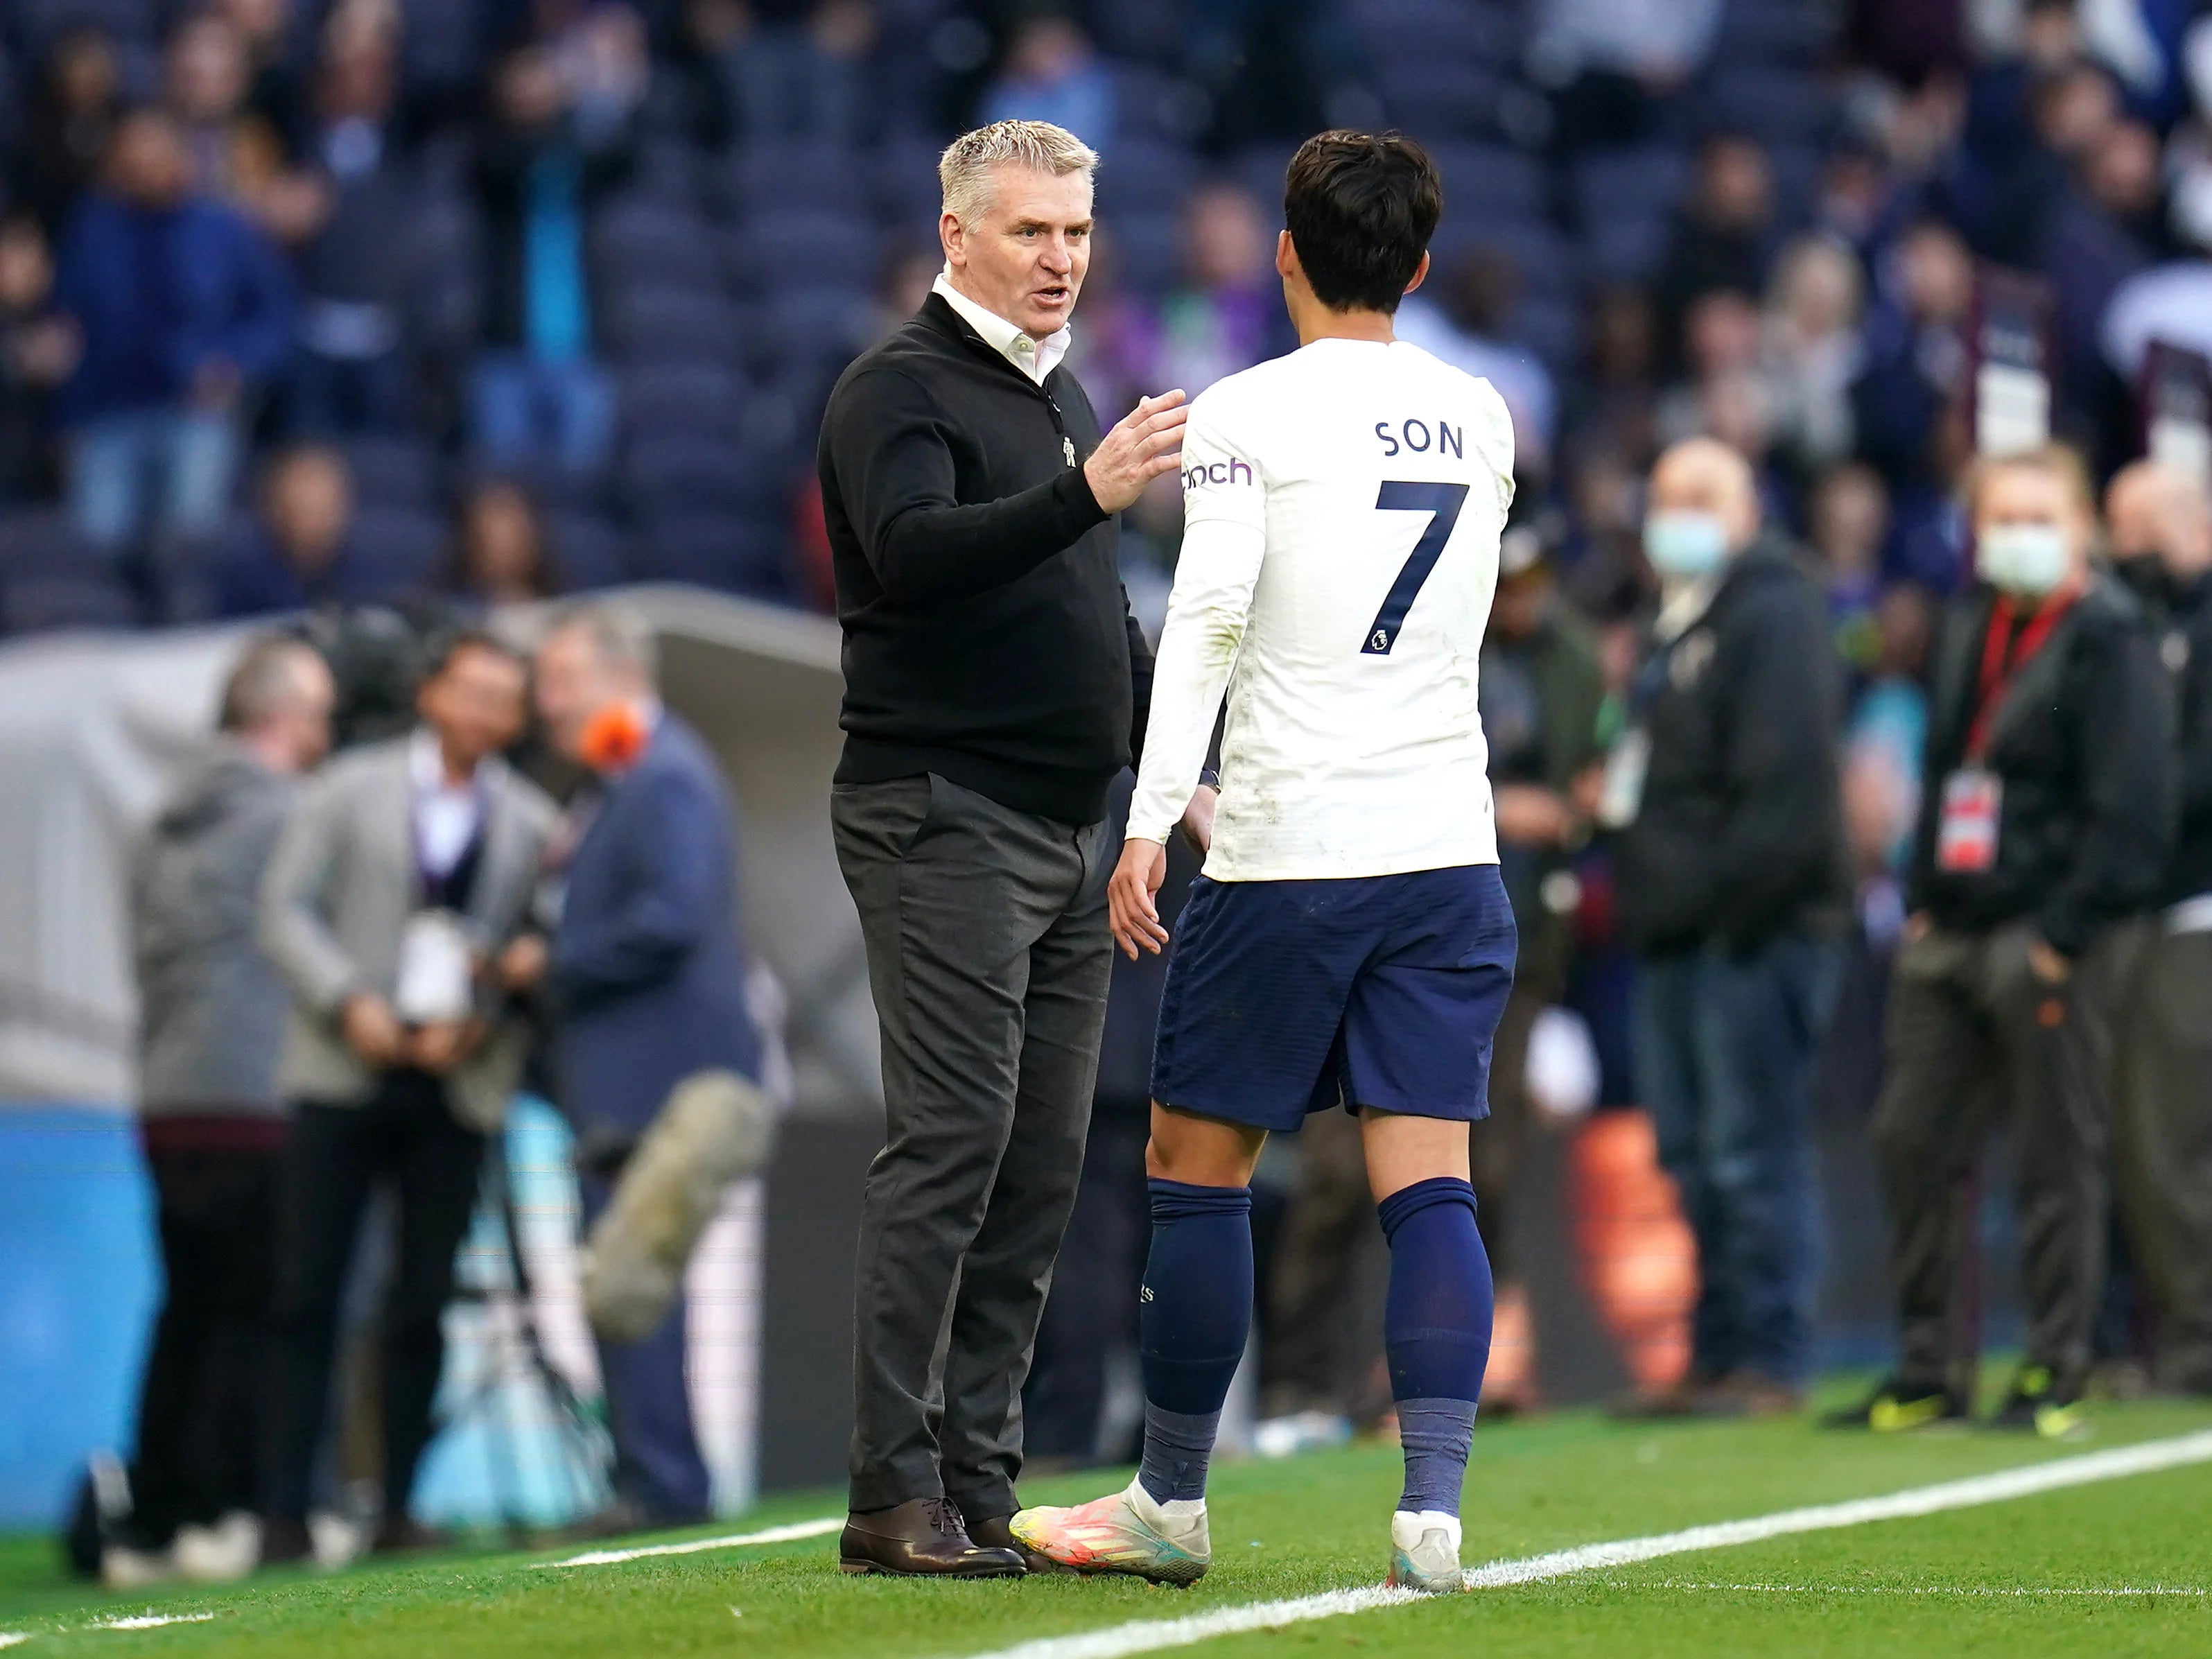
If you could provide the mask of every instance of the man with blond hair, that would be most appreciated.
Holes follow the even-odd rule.
[[[849,367],[830,398],[817,453],[843,641],[845,747],[831,803],[836,852],[859,912],[880,1028],[887,1136],[867,1177],[856,1270],[854,1422],[844,1571],[961,1577],[1018,1576],[1026,1565],[1009,1531],[1022,1455],[1020,1395],[1048,1285],[1079,1176],[1109,977],[1107,789],[1139,744],[1152,663],[1118,579],[1115,515],[1179,463],[1183,394],[1151,398],[1103,435],[1084,390],[1065,366],[1069,319],[1089,264],[1095,154],[1072,134],[1042,122],[1003,121],[960,137],[942,157],[944,270],[916,317]],[[1189,827],[1202,836],[1212,796],[1200,788]]]
[[[1902,1351],[1895,1374],[1836,1421],[1895,1432],[1968,1415],[1975,1357],[1956,1345],[1954,1308],[1970,1218],[1961,1213],[1969,1175],[1996,1121],[2009,1118],[2015,1144],[2025,1327],[2020,1370],[1996,1421],[2054,1440],[2078,1433],[2093,1322],[2105,1280],[2112,1024],[2132,930],[2121,926],[2154,902],[2169,848],[2171,693],[2142,609],[2116,580],[2090,565],[2095,512],[2079,458],[2055,446],[1981,463],[1966,495],[1978,584],[1949,605],[1933,659],[1922,804],[1906,883],[1907,922],[1893,972],[1886,1027],[1887,1073],[1870,1130],[1888,1211]]]

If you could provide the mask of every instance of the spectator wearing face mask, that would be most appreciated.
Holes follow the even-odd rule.
[[[2125,999],[2115,1097],[2114,1166],[2118,1200],[2135,1260],[2156,1314],[2154,1379],[2166,1389],[2212,1395],[2212,1103],[2203,1081],[2212,1071],[2212,508],[2201,480],[2170,465],[2142,461],[2114,478],[2106,500],[2114,572],[2142,598],[2160,633],[2160,658],[2175,682],[2178,748],[2176,839],[2159,899],[2163,909]]]
[[[1661,1161],[1676,1183],[1698,1246],[1700,1285],[1689,1375],[1635,1409],[1660,1415],[1763,1415],[1796,1408],[1810,1364],[1817,1222],[1811,1119],[1814,1060],[1832,1000],[1850,905],[1837,770],[1842,690],[1823,595],[1796,553],[1763,526],[1751,467],[1739,453],[1710,439],[1690,439],[1666,451],[1652,473],[1644,541],[1663,597],[1647,653],[1630,693],[1629,726],[1609,759],[1597,816],[1611,830],[1620,927],[1638,957],[1637,1048],[1640,1091],[1656,1121]]]
[[[1954,1351],[1969,1175],[1995,1122],[2008,1115],[2015,1138],[2026,1319],[2021,1364],[1997,1422],[2057,1439],[2075,1433],[2104,1271],[2113,1012],[2125,974],[2124,923],[2154,902],[2169,856],[2171,692],[2141,605],[2088,562],[2095,522],[2083,468],[2071,452],[2053,447],[1982,464],[1968,490],[1978,583],[1948,607],[1934,655],[1921,808],[1906,882],[1907,919],[1887,1017],[1887,1074],[1871,1131],[1887,1206],[1902,1332],[1896,1373],[1836,1421],[1893,1432],[1968,1414],[1976,1357]]]

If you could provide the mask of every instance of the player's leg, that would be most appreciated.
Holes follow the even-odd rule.
[[[1433,1592],[1461,1589],[1459,1498],[1491,1341],[1495,1293],[1469,1176],[1468,1123],[1484,1115],[1495,1034],[1510,990],[1516,943],[1511,914],[1495,866],[1443,869],[1389,878],[1376,901],[1392,913],[1388,949],[1378,952],[1352,988],[1343,1024],[1346,1097],[1359,1103],[1370,1182],[1391,1255],[1384,1337],[1406,1463],[1405,1487],[1391,1522],[1391,1583]]]
[[[1360,1115],[1370,1184],[1391,1257],[1384,1322],[1386,1352],[1404,1460],[1404,1483],[1393,1519],[1390,1583],[1445,1592],[1462,1588],[1458,1565],[1460,1498],[1491,1341],[1495,1297],[1490,1265],[1478,1227],[1464,1121],[1367,1109]]]
[[[1153,1111],[1147,1161],[1152,1233],[1139,1306],[1141,1363],[1146,1396],[1146,1443],[1141,1473],[1125,1492],[1075,1508],[1025,1510],[1013,1520],[1014,1535],[1033,1552],[1081,1571],[1133,1573],[1158,1582],[1194,1583],[1211,1561],[1203,1508],[1206,1475],[1223,1404],[1249,1334],[1253,1295],[1249,1179],[1267,1130],[1301,1125],[1324,1070],[1334,1076],[1334,1047],[1350,984],[1370,944],[1335,906],[1356,884],[1329,882],[1216,884],[1200,877],[1181,915],[1163,999],[1152,1082]]]
[[[1013,1533],[1028,1548],[1079,1571],[1130,1573],[1158,1582],[1189,1583],[1203,1575],[1211,1561],[1205,1503],[1206,1480],[1224,1404],[1248,1339],[1254,1303],[1249,1181],[1267,1135],[1263,1128],[1182,1112],[1155,1102],[1146,1158],[1152,1237],[1139,1297],[1139,1358],[1146,1401],[1144,1450],[1138,1476],[1125,1491],[1073,1508],[1036,1508],[1015,1516]]]

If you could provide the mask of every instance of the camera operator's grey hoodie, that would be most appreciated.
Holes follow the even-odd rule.
[[[290,1008],[289,994],[256,939],[257,903],[262,877],[297,791],[297,779],[274,770],[224,743],[188,777],[150,827],[138,849],[132,872],[132,945],[140,994],[139,1098],[145,1115],[229,1115],[279,1117],[285,1109],[276,1082]]]

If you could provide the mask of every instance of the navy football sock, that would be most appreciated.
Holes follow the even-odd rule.
[[[1146,1436],[1139,1480],[1157,1502],[1201,1498],[1221,1409],[1245,1346],[1252,1312],[1253,1274],[1249,1187],[1212,1188],[1156,1179],[1149,1181],[1153,1228],[1140,1304],[1140,1363],[1146,1401]]]
[[[1475,1197],[1468,1182],[1456,1177],[1437,1177],[1415,1183],[1382,1200],[1377,1210],[1392,1255],[1385,1320],[1386,1348],[1406,1466],[1406,1482],[1399,1509],[1456,1514],[1492,1333],[1494,1285],[1476,1223]]]

